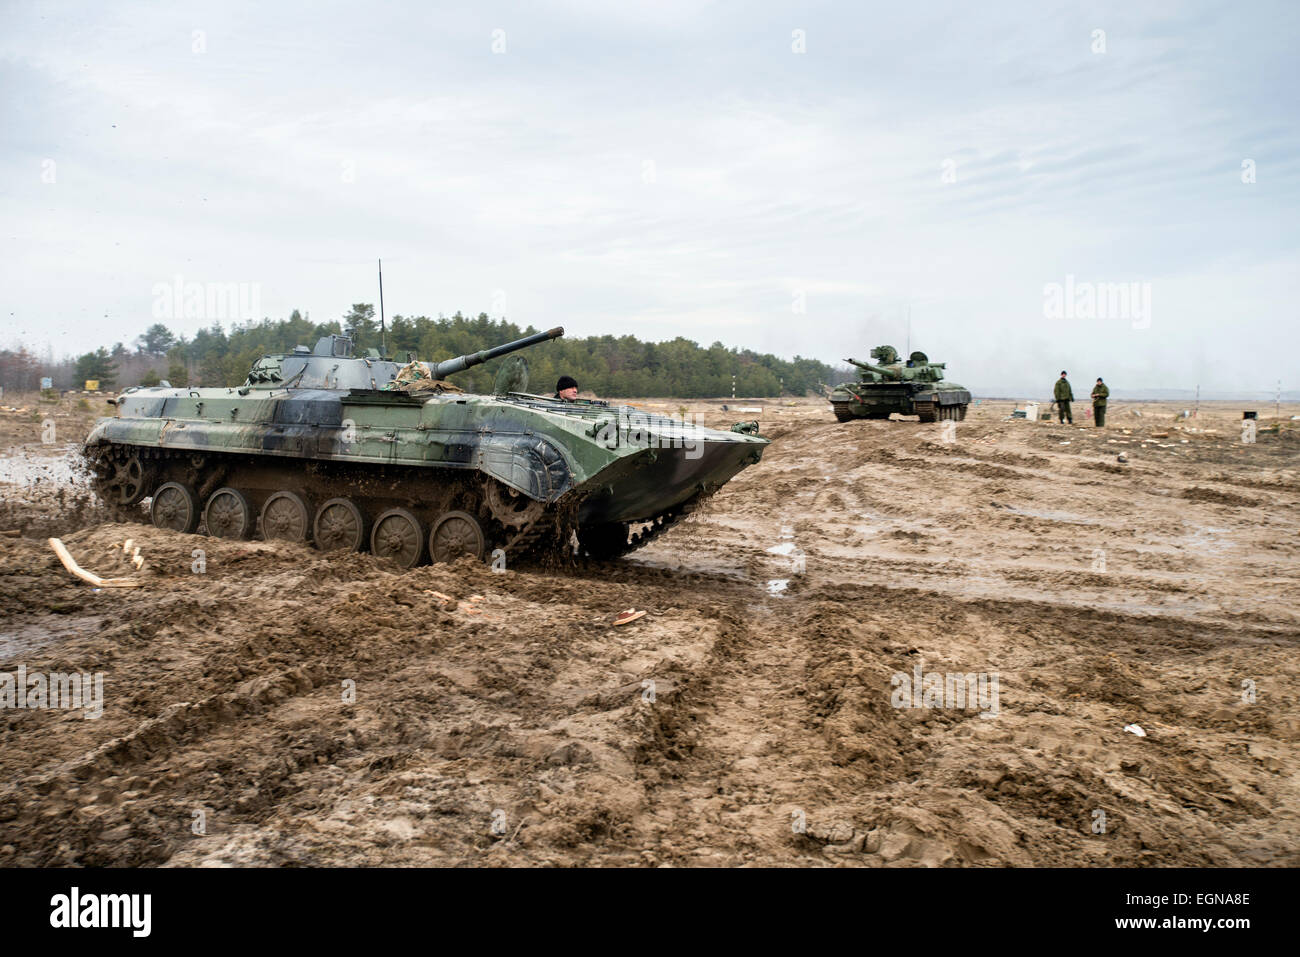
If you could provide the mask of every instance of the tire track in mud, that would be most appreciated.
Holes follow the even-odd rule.
[[[1276,780],[1296,728],[1294,696],[1274,700],[1271,711],[1232,704],[1234,670],[1295,673],[1284,658],[1294,646],[1294,615],[1259,620],[1248,628],[1192,610],[1181,623],[1176,609],[1106,610],[1080,588],[1125,588],[1179,594],[1199,588],[1166,578],[997,565],[1008,582],[1057,586],[1063,594],[1035,590],[1033,599],[947,594],[941,578],[970,574],[972,565],[909,559],[938,586],[854,588],[856,578],[891,579],[903,562],[876,556],[831,566],[810,560],[807,578],[825,580],[791,592],[804,604],[824,601],[844,616],[841,655],[822,635],[809,650],[798,613],[771,615],[771,602],[752,605],[683,693],[690,717],[669,722],[671,754],[658,771],[671,780],[652,794],[661,841],[653,857],[675,862],[738,863],[751,860],[880,864],[1108,864],[1286,862],[1298,859],[1294,840],[1269,845],[1282,832],[1268,821],[1276,814],[1294,820],[1292,787]],[[1000,669],[1022,712],[991,721],[881,711],[888,689],[882,670],[906,667],[917,653],[926,661],[967,671],[971,657]],[[796,447],[774,456],[771,481],[764,491],[756,469],[730,513],[759,519],[769,535],[779,525],[795,528],[801,541],[825,543],[824,524],[809,513],[878,507],[888,497],[781,466],[808,454]],[[900,778],[872,780],[834,757],[855,752],[836,738],[837,724],[816,725],[847,707],[851,727],[872,743],[889,740],[888,721],[910,728],[897,747],[914,759]],[[950,473],[1020,485],[1057,477],[1041,471],[1052,459],[998,452],[991,468],[956,466]],[[887,664],[870,655],[868,694],[875,710],[844,689],[864,673],[863,629],[897,630],[900,622],[915,624],[914,648],[886,647]],[[762,569],[760,547],[729,522],[701,530],[691,546],[717,552],[752,552],[747,566]],[[950,626],[924,630],[924,622],[959,621],[982,639],[954,657]],[[1057,519],[1018,515],[1002,524],[1036,534],[1061,527]],[[837,665],[820,687],[808,679],[813,655]],[[1152,731],[1145,743],[1121,730],[1138,718]],[[809,694],[831,694],[827,716],[806,706]],[[864,470],[873,473],[898,456],[883,449]],[[1099,810],[1110,815],[1106,841],[1093,832]],[[1161,562],[1157,566],[1186,575],[1187,556]],[[804,835],[794,835],[788,813],[806,815]],[[802,514],[763,511],[775,503],[795,503]],[[903,463],[908,472],[926,470],[924,459]],[[1132,539],[1133,530],[1118,524],[1110,531]],[[867,791],[867,799],[846,803],[843,797]],[[903,488],[886,472],[884,487]],[[736,728],[761,729],[758,735],[737,734]],[[1070,486],[1099,484],[1065,477]]]
[[[680,693],[664,708],[654,707],[645,717],[647,806],[655,825],[649,862],[727,866],[789,858],[808,861],[813,847],[792,830],[792,814],[846,785],[859,789],[876,789],[908,774],[906,735],[887,724],[872,703],[853,694],[867,665],[856,651],[822,649],[816,658],[810,657],[806,622],[772,609],[770,604],[734,609],[698,671],[682,682]]]
[[[1256,734],[1279,756],[1296,737],[1296,722],[1277,725],[1264,709],[1218,707],[1201,671],[1223,648],[1223,633],[1207,627],[1170,639],[1161,625],[1095,611],[1089,618],[1111,640],[1084,654],[1066,637],[1082,623],[1067,611],[1051,605],[957,602],[920,591],[904,596],[892,589],[863,589],[849,605],[825,587],[807,595],[803,611],[752,610],[732,620],[697,672],[682,683],[671,712],[652,723],[647,802],[656,825],[650,862],[734,865],[757,861],[862,865],[1149,864],[1179,860],[1219,866],[1242,852],[1260,861],[1296,861],[1296,847],[1280,850],[1249,834],[1277,812],[1294,819],[1289,790],[1270,781],[1280,757],[1225,762],[1216,754],[1221,740]],[[1004,715],[985,723],[969,712],[910,713],[890,706],[891,675],[920,659],[934,670],[967,672],[975,659],[1001,671]],[[937,650],[922,623],[938,619],[950,630],[974,635],[964,656]],[[1153,693],[1173,674],[1202,700],[1182,706],[1153,702]],[[1144,746],[1119,728],[1139,717],[1161,743]],[[896,605],[901,626],[850,611],[866,600],[878,611]],[[1103,843],[1089,830],[1099,808],[1108,815],[1110,840]],[[1270,652],[1286,653],[1294,646],[1270,633],[1256,640]],[[1063,662],[1065,682],[1043,681],[1042,672]],[[1196,842],[1184,844],[1189,815]],[[1000,635],[991,655],[985,638]]]
[[[775,599],[749,604],[683,692],[690,719],[668,722],[673,753],[660,770],[672,783],[650,793],[660,827],[653,860],[726,864],[773,860],[895,866],[911,864],[1144,864],[1178,861],[1220,865],[1234,859],[1276,862],[1297,860],[1296,843],[1270,848],[1258,825],[1288,807],[1293,789],[1273,781],[1298,724],[1290,716],[1278,722],[1260,707],[1230,707],[1231,680],[1220,674],[1218,692],[1201,672],[1259,649],[1258,672],[1274,672],[1295,642],[1294,616],[1260,617],[1250,624],[1193,613],[1174,630],[1175,608],[1132,614],[1078,596],[1080,587],[1192,593],[1200,587],[1176,576],[1094,574],[998,566],[1007,581],[1063,586],[1064,596],[1035,591],[1035,598],[950,596],[944,586],[861,585],[844,566],[813,559],[825,550],[809,543],[807,575],[792,606]],[[1026,713],[988,722],[931,715],[918,721],[887,706],[892,670],[908,670],[910,655],[966,673],[971,659],[946,662],[933,637],[954,638],[949,621],[995,641],[1005,659],[991,660],[986,642],[965,645],[967,654],[999,669]],[[764,528],[793,527],[802,542],[825,543],[824,524],[802,517],[826,507],[835,513],[878,505],[850,480],[816,475],[799,480],[785,469],[768,496],[801,509],[765,515]],[[969,574],[963,563],[874,558],[865,574],[888,582],[903,565],[941,577]],[[695,548],[756,552],[762,547],[727,522],[704,527],[692,542]],[[840,615],[839,635],[809,634],[808,605]],[[1268,756],[1223,762],[1217,748],[1239,749],[1241,733],[1260,736],[1253,746]],[[1162,743],[1145,749],[1120,729],[1140,717]],[[1163,701],[1168,681],[1185,682],[1188,703],[1171,706]],[[1005,523],[1012,528],[1058,527],[1057,521],[1026,516]],[[1099,810],[1109,814],[1109,842],[1103,843],[1091,832]],[[882,634],[901,634],[919,647],[871,643]],[[1293,716],[1298,702],[1289,695],[1272,707]],[[742,498],[738,511],[758,516],[760,503]],[[867,793],[869,799],[849,804],[830,796]],[[918,624],[938,619],[945,626],[916,635]],[[1064,663],[1064,681],[1040,674]],[[806,823],[802,835],[791,830],[792,813]],[[1187,567],[1183,561],[1155,563],[1171,570]],[[764,556],[751,554],[749,568],[761,568]]]
[[[117,865],[160,863],[170,858],[196,808],[248,821],[289,792],[288,778],[357,744],[353,731],[344,725],[323,731],[282,725],[280,717],[303,705],[331,675],[357,674],[365,634],[328,634],[312,611],[279,600],[273,620],[263,622],[258,634],[246,635],[234,610],[251,594],[255,602],[266,598],[257,579],[244,575],[238,585],[213,574],[208,601],[133,593],[105,599],[129,605],[132,622],[83,636],[55,660],[31,662],[50,671],[71,670],[77,657],[84,658],[78,668],[106,671],[107,714],[103,724],[66,718],[51,712],[27,712],[8,721],[5,732],[23,732],[28,755],[55,762],[33,775],[23,775],[0,791],[0,842],[32,863]],[[191,539],[140,529],[107,530],[110,537],[143,536],[151,559],[159,569],[186,567]],[[215,568],[239,568],[251,546],[208,543]],[[331,581],[326,559],[310,556],[319,580]],[[295,569],[279,575],[282,585],[301,586]],[[252,553],[273,562],[284,552],[260,547]],[[185,645],[197,638],[204,650],[196,656]],[[87,543],[69,539],[84,554]],[[132,662],[128,668],[113,667],[124,658]],[[42,796],[37,805],[28,801],[32,793]],[[41,565],[42,552],[27,564]],[[80,741],[92,745],[78,754]]]
[[[258,810],[278,800],[288,792],[287,779],[305,767],[330,758],[354,742],[319,733],[303,738],[282,734],[276,714],[290,702],[313,691],[322,678],[309,667],[253,678],[238,688],[192,703],[175,703],[118,738],[0,790],[0,838],[7,846],[22,845],[31,863],[92,866],[153,865],[167,862],[182,839],[183,828],[197,810],[256,819]],[[241,763],[231,757],[250,746],[249,736],[264,738],[250,750],[276,755],[273,759]],[[23,807],[33,794],[40,796],[40,813],[34,820]],[[252,734],[248,722],[266,722]]]
[[[719,603],[678,611],[683,586],[706,584],[712,592],[735,587],[706,575],[621,567],[614,582],[605,568],[494,577],[485,568],[427,569],[398,576],[368,559],[309,556],[310,569],[273,572],[271,588],[262,579],[288,551],[210,542],[208,579],[201,585],[172,584],[181,597],[158,600],[136,593],[116,597],[133,609],[138,636],[112,635],[118,658],[167,663],[127,697],[118,694],[120,672],[109,668],[110,710],[104,721],[69,726],[57,715],[30,712],[7,728],[30,746],[43,737],[54,749],[37,760],[36,774],[8,765],[16,780],[0,794],[0,840],[14,863],[309,863],[363,859],[378,862],[481,859],[483,863],[546,862],[553,853],[574,854],[595,840],[610,854],[639,806],[629,726],[642,675],[656,675],[669,700],[676,666],[671,640],[654,650],[655,635],[707,633]],[[650,598],[659,623],[633,644],[633,659],[620,665],[609,613]],[[135,529],[159,566],[184,557],[191,538]],[[71,544],[82,555],[121,533],[107,528]],[[357,703],[340,707],[337,681],[346,674],[357,682]],[[499,809],[517,830],[506,840],[487,829]],[[196,808],[208,814],[209,832],[197,837],[185,832]],[[432,590],[458,596],[452,611],[424,595]],[[196,612],[188,595],[196,587],[215,599]],[[243,624],[233,612],[250,592],[258,593]],[[81,649],[106,653],[101,636],[82,636]],[[40,551],[22,542],[23,563],[40,566]],[[296,671],[267,673],[277,662],[305,660]],[[300,601],[270,598],[290,581]],[[197,638],[204,654],[187,655],[183,646]],[[333,579],[343,584],[334,595],[319,586]]]

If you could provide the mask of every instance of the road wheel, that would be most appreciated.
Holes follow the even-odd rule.
[[[152,522],[157,527],[191,534],[197,527],[200,515],[199,503],[193,491],[188,487],[180,483],[170,482],[164,484],[154,492],[150,511]]]
[[[403,568],[410,568],[420,563],[424,553],[424,538],[422,528],[417,518],[406,509],[396,508],[384,512],[376,521],[370,536],[372,554],[382,558],[391,559]]]
[[[367,542],[365,518],[359,508],[347,498],[334,498],[323,503],[317,512],[314,523],[314,538],[317,545],[322,551],[361,551]]]
[[[311,529],[310,513],[302,498],[290,491],[278,491],[268,498],[261,511],[261,524],[263,537],[267,540],[280,540],[294,542],[304,542],[310,537]]]
[[[462,511],[451,511],[440,516],[433,525],[429,537],[429,552],[433,562],[450,562],[467,555],[479,561],[483,560],[486,550],[486,541],[481,525],[473,515]]]
[[[204,519],[209,536],[234,539],[246,539],[251,537],[254,527],[254,517],[251,505],[243,493],[233,488],[223,487],[214,492],[210,497],[204,511]]]

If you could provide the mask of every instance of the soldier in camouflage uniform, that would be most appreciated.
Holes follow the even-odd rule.
[[[1067,372],[1063,370],[1054,387],[1054,396],[1058,409],[1058,421],[1064,424],[1067,420],[1072,425],[1072,413],[1070,404],[1073,399],[1072,389],[1067,377]]]
[[[1105,418],[1107,400],[1109,395],[1108,387],[1104,383],[1101,377],[1097,377],[1096,384],[1091,394],[1093,404],[1094,418],[1097,427],[1103,427]]]

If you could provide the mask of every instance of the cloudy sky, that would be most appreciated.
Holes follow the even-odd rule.
[[[1078,384],[1103,374],[1113,387],[1300,388],[1300,110],[1296,68],[1298,3],[757,3],[753,2],[305,3],[213,3],[11,3],[0,5],[0,347],[20,342],[61,355],[136,337],[162,308],[159,283],[240,283],[263,315],[339,318],[354,301],[375,301],[375,258],[383,257],[388,314],[489,313],[542,327],[563,323],[572,333],[688,338],[837,361],[885,341],[921,349],[947,361],[954,379],[983,388],[1033,385],[1067,367]],[[166,324],[189,335],[212,319],[181,314]],[[1089,315],[1095,291],[1121,315]]]

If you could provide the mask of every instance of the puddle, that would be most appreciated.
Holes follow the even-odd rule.
[[[623,559],[623,561],[648,569],[663,570],[686,574],[695,574],[716,576],[741,581],[749,579],[749,575],[742,565],[734,564],[712,560],[707,556],[689,556],[676,551],[669,553],[673,557],[661,559],[654,557],[660,546],[653,545]]]
[[[1190,533],[1184,536],[1176,546],[1209,552],[1218,552],[1237,548],[1237,543],[1220,538],[1219,536],[1228,534],[1229,529],[1195,526],[1185,522],[1183,526],[1192,529]]]
[[[766,549],[766,553],[784,556],[791,556],[797,551],[797,547],[794,542],[784,542]]]
[[[776,579],[767,581],[766,589],[769,595],[782,595],[786,592],[790,579]]]
[[[92,618],[70,619],[64,616],[51,616],[43,621],[0,632],[0,659],[10,660],[21,655],[31,654],[60,639],[80,634],[97,632],[102,619]]]
[[[884,534],[888,530],[888,525],[878,524],[849,524],[845,527],[851,531],[860,535],[871,537],[877,537]]]
[[[78,448],[67,447],[57,454],[41,454],[28,451],[12,456],[0,457],[0,484],[23,486],[48,483],[61,486],[81,486],[86,484],[87,475],[84,470],[83,461]]]

